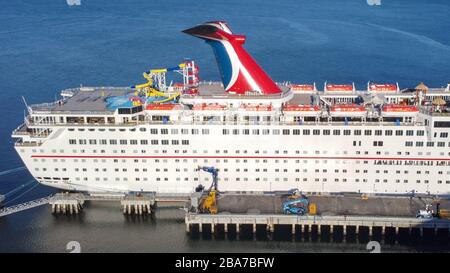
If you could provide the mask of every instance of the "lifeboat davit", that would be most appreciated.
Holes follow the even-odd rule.
[[[418,107],[414,105],[399,105],[391,104],[389,105],[384,105],[382,108],[382,116],[390,117],[395,116],[415,116],[419,111]]]
[[[366,115],[367,111],[364,106],[357,105],[353,104],[349,104],[351,105],[332,105],[330,108],[330,112],[331,116],[350,117],[358,117]]]
[[[369,81],[368,86],[368,92],[379,93],[383,93],[387,92],[388,93],[399,92],[399,88],[398,83],[396,84],[382,84],[370,83]]]

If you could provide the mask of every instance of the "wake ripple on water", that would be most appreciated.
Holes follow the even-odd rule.
[[[378,25],[377,24],[367,23],[367,25],[386,31],[398,34],[411,38],[423,44],[436,48],[448,51],[449,49],[450,51],[450,46],[441,43],[435,40],[423,35],[415,34],[414,33],[401,30],[395,28]]]
[[[24,166],[20,167],[19,167],[3,171],[0,171],[0,176],[6,175],[12,173],[19,172],[24,170],[27,168]]]
[[[296,22],[292,20],[289,20],[285,18],[276,18],[277,20],[278,21],[288,25],[290,28],[294,29],[296,33],[295,34],[297,35],[292,35],[293,38],[297,37],[301,39],[302,39],[302,43],[312,45],[317,45],[324,44],[328,43],[329,39],[329,37],[325,34],[321,32],[312,29],[305,24],[300,22]]]

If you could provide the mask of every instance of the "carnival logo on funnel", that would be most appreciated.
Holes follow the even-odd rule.
[[[207,22],[192,28],[186,29],[183,32],[205,40],[213,48],[221,75],[223,84],[226,91],[239,94],[243,94],[249,91],[257,92],[261,94],[277,94],[282,92],[276,84],[246,51],[242,46],[245,42],[245,36],[233,34],[227,23],[219,20],[214,22]]]

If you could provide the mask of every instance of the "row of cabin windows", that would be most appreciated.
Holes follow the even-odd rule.
[[[78,139],[78,141],[75,139],[69,139],[69,144],[74,145],[78,144],[81,145],[98,145],[96,144],[103,145],[116,145],[118,144],[123,145],[136,145],[139,143],[142,145],[148,145],[149,143],[152,145],[170,145],[168,144],[175,145],[180,145],[180,143],[183,145],[189,145],[189,140],[160,140],[162,141],[156,140],[152,140],[142,139],[138,141],[139,140],[133,139],[129,140],[125,139],[120,139],[119,141],[115,139],[111,139],[110,138],[109,143],[107,139],[88,139],[90,140],[82,139]]]
[[[138,142],[145,146],[149,143],[153,145],[169,145],[170,143],[173,145],[190,145],[190,140],[170,140],[149,140],[151,141],[145,140],[130,140],[129,142],[126,140],[121,140],[118,142],[122,145],[127,145],[128,142],[131,145],[136,145]],[[309,153],[318,155],[320,154],[325,155],[329,154],[327,150],[319,151],[296,150],[291,152],[287,150],[276,150],[272,151],[264,150],[253,150],[254,154],[269,154],[269,152],[273,152],[275,154],[283,154],[285,155],[294,153],[307,155]],[[419,141],[415,142],[417,147],[435,147],[435,143],[437,147],[445,147],[445,142],[432,142],[433,141],[426,142]],[[85,153],[90,152],[97,153],[98,150],[91,150],[79,149],[81,150],[72,149],[72,153]],[[232,151],[226,150],[214,150],[210,152],[212,153],[220,154],[221,152],[225,154],[232,153]],[[191,150],[189,151],[195,154],[199,153],[208,154],[210,150]],[[105,139],[101,139],[97,141],[95,140],[89,140],[89,143],[96,143],[104,144],[108,141]],[[233,150],[237,154],[246,154],[251,153],[251,151],[245,150]],[[31,149],[32,153],[46,153],[46,150],[42,149],[39,150],[35,149]],[[374,141],[373,146],[383,146],[384,141]],[[370,151],[360,151],[358,150],[354,152],[358,155],[363,154],[368,155]],[[57,150],[52,148],[51,153],[65,153],[64,149]],[[350,153],[347,151],[335,151],[335,155],[345,154],[346,155]],[[353,146],[362,146],[362,141],[353,141]],[[168,150],[154,150],[153,153],[162,153],[166,154]],[[409,147],[413,146],[414,142],[410,141],[405,142],[405,146]],[[77,143],[77,139],[69,139],[69,143],[73,145]],[[117,140],[110,140],[114,145],[118,143]],[[384,151],[384,155],[389,155],[390,151]],[[423,155],[423,151],[418,151],[417,155]],[[151,151],[145,150],[141,150],[142,153],[146,153]],[[24,153],[26,149],[20,149],[19,152]],[[383,153],[380,151],[375,151],[377,155]],[[402,155],[402,152],[398,150],[397,155]],[[78,140],[84,143],[88,143],[86,140]],[[105,150],[101,149],[99,153],[105,153]],[[404,155],[409,155],[411,152],[405,152]],[[118,150],[113,150],[113,153],[118,153]],[[133,153],[138,153],[138,150],[133,150]],[[450,142],[448,142],[446,146],[450,147]],[[431,152],[426,152],[427,155],[431,155]],[[121,153],[125,153],[125,150],[121,150]],[[183,150],[183,153],[187,153],[187,150]],[[179,153],[179,151],[175,150],[175,153]],[[441,152],[441,156],[445,154]],[[449,151],[447,155],[450,155]]]
[[[169,172],[169,168],[156,168],[149,171],[160,172]],[[418,170],[415,174],[422,175],[429,175],[431,171],[425,170],[427,171]],[[138,172],[148,172],[148,168],[135,168],[131,171]],[[240,168],[230,170],[233,172],[249,172],[249,169],[247,168],[240,169]],[[287,173],[291,171],[287,169],[279,169],[277,168],[272,170],[277,173],[282,172]],[[94,172],[108,172],[108,168],[94,168]],[[328,169],[315,169],[313,173],[328,173]],[[345,174],[349,171],[346,169],[335,169],[333,173],[343,173]],[[409,170],[396,170],[394,174],[409,174]],[[254,172],[267,172],[270,171],[266,168],[255,168]],[[387,170],[375,170],[376,174],[388,174],[391,173]],[[114,172],[126,172],[129,170],[126,168],[114,168]],[[175,168],[175,172],[187,172],[190,170],[187,168]],[[75,172],[86,172],[89,170],[86,168],[74,168]],[[308,169],[295,169],[295,173],[308,173]],[[367,174],[369,170],[363,170],[357,169],[353,172],[357,174],[363,173]],[[53,171],[56,172],[62,171],[63,172],[67,172],[67,168],[54,168]],[[222,172],[228,172],[231,171],[227,168],[223,168],[219,170]],[[438,171],[437,174],[439,175],[443,175],[444,171]],[[40,171],[40,168],[34,168],[35,171]],[[47,168],[42,168],[42,171],[47,171]],[[196,173],[197,169],[196,169],[191,170]],[[446,171],[447,175],[449,175],[450,171]]]
[[[370,129],[364,130],[336,129],[332,130],[328,129],[274,129],[241,129],[243,130],[235,129],[223,129],[222,132],[224,136],[229,134],[238,135],[240,134],[245,135],[269,135],[272,130],[272,135],[326,135],[353,135],[358,136],[363,135],[368,136],[372,135],[379,136],[385,135],[386,136],[404,136],[402,135],[411,136],[424,136],[426,131],[422,130],[369,130]],[[162,128],[164,129],[151,128],[149,130],[150,134],[157,134],[168,135],[169,133],[174,135],[179,133],[187,135],[188,134],[196,135],[200,134],[205,135],[210,135],[210,129],[172,129]],[[439,134],[442,137],[448,137],[448,133],[444,132]],[[142,127],[138,130],[145,133],[148,128]],[[114,132],[117,130],[111,127],[107,132]],[[127,129],[121,128],[117,131],[123,132]],[[137,131],[136,128],[132,128],[128,131]],[[68,131],[74,131],[75,129],[69,127]],[[78,131],[84,131],[87,129],[79,128]],[[106,131],[106,129],[101,128],[97,131]],[[91,128],[87,131],[94,131],[97,129]]]
[[[58,153],[64,154],[65,150],[61,149],[61,150],[52,149],[51,153]],[[192,152],[193,154],[197,154],[202,151],[204,154],[208,154],[208,150],[199,151],[197,150],[193,150],[189,152]],[[228,150],[215,150],[214,152],[217,154],[223,153],[224,154],[228,154]],[[356,151],[357,156],[363,154],[368,156],[369,152],[367,151]],[[82,149],[80,150],[72,150],[73,153],[86,153],[86,150]],[[391,153],[388,151],[384,151],[383,155],[388,155]],[[301,154],[302,152],[296,149],[295,154]],[[262,154],[268,154],[268,150],[263,150]],[[403,155],[410,155],[410,151],[406,151]],[[240,150],[236,150],[235,153],[240,155],[241,151]],[[242,153],[247,155],[248,151],[247,150],[243,150]],[[141,153],[146,153],[150,151],[145,150],[141,150]],[[254,153],[258,154],[262,153],[258,150],[255,150]],[[377,156],[383,153],[380,151],[376,151]],[[276,150],[274,154],[280,154],[280,150]],[[96,153],[99,151],[93,150],[88,152]],[[106,153],[106,150],[100,150],[100,153]],[[159,150],[152,151],[157,154],[161,151]],[[315,154],[321,154],[320,151],[314,151]],[[322,154],[326,155],[328,151],[322,151]],[[341,154],[338,150],[334,153],[337,155]],[[347,151],[343,151],[342,154],[347,155],[348,153]],[[174,150],[175,153],[180,153],[180,150]],[[402,152],[398,151],[397,154],[402,156]],[[423,152],[418,152],[417,155],[423,155]],[[133,153],[138,153],[140,152],[134,149]],[[40,150],[40,153],[45,153],[45,150]],[[118,150],[113,150],[113,153],[118,153]],[[162,153],[167,153],[167,150],[162,150]],[[187,153],[187,150],[182,150],[182,153]],[[288,151],[283,151],[283,154],[288,154]],[[303,151],[303,154],[308,154],[308,151]],[[20,150],[21,154],[25,152],[25,150]],[[427,152],[426,155],[431,155],[431,152]],[[65,159],[60,159],[61,162],[65,162]],[[33,153],[37,153],[37,150],[33,150]],[[125,153],[125,150],[121,150],[121,153]],[[443,155],[446,153],[442,152],[439,154]],[[35,157],[34,161],[36,162],[38,161]],[[97,162],[97,159],[94,159],[94,162]],[[105,159],[102,159],[102,162],[105,162]],[[450,156],[450,152],[448,152],[449,157]],[[259,162],[258,158],[256,161]],[[449,145],[450,148],[450,142]]]
[[[327,161],[333,162],[339,165],[342,161],[342,164],[346,164],[348,160],[314,160],[314,163],[319,164],[326,164],[329,162]],[[309,160],[303,159],[305,160],[296,160],[296,163],[302,163],[307,164],[313,162],[313,160]],[[241,159],[237,159],[233,161],[236,163],[248,163],[248,159],[239,160]],[[366,160],[362,161],[356,160],[355,164],[361,164],[361,162],[364,164],[369,164],[369,161]],[[267,159],[260,160],[262,161],[256,160],[255,164],[256,163],[269,163]],[[192,159],[192,163],[197,163],[201,161],[201,160],[196,159]],[[229,163],[229,159],[223,159],[222,163]],[[207,163],[211,161],[208,159],[203,159],[203,163]],[[183,164],[184,163],[188,163],[188,159],[182,159]],[[41,158],[40,161],[44,163],[46,160],[45,158]],[[81,162],[85,163],[88,160],[84,159],[81,159]],[[178,163],[182,160],[179,159],[175,159],[175,162]],[[282,160],[283,164],[285,164],[289,162],[286,160]],[[77,158],[72,160],[76,163],[79,162]],[[116,163],[120,162],[119,161],[118,159],[114,159],[115,164]],[[215,162],[217,163],[221,163],[219,159],[216,159]],[[281,163],[281,161],[279,160],[275,160],[275,163]],[[34,162],[38,162],[39,160],[35,158],[36,159],[33,159]],[[58,159],[53,159],[53,162],[58,162]],[[122,159],[122,163],[125,163],[125,159]],[[160,161],[155,159],[155,163],[157,163]],[[168,160],[162,160],[165,164]],[[64,159],[61,159],[62,163]],[[106,162],[103,159],[102,162]],[[270,162],[272,164],[274,162]],[[213,161],[212,159],[211,162]]]
[[[285,159],[281,160],[277,159],[271,159],[270,162],[273,163],[289,163],[289,160]],[[295,159],[295,163],[306,163],[313,162],[312,159]],[[267,163],[270,161],[267,159],[254,159],[255,163]],[[227,159],[216,159],[215,162],[218,163],[227,163],[230,161]],[[246,159],[235,159],[234,161],[237,163],[246,163],[249,161]],[[407,156],[412,154],[408,151],[402,152],[398,150],[397,155],[401,155],[403,154]],[[314,162],[317,163],[328,163],[328,160],[324,159],[320,160],[315,159]],[[356,151],[356,155],[369,155],[369,151],[364,151],[364,154],[360,151]],[[65,162],[67,159],[58,159],[54,158],[52,162]],[[33,161],[37,163],[40,159],[41,162],[46,162],[45,158],[38,159],[34,157]],[[339,163],[341,160],[330,160],[330,162],[334,162]],[[180,151],[184,154],[188,153],[187,149]],[[93,159],[94,164],[95,163],[99,162],[99,159]],[[160,159],[154,159],[155,164],[156,163],[160,162]],[[376,155],[381,155],[381,151],[376,151]],[[422,156],[424,152],[418,152],[417,155]],[[191,159],[194,163],[198,162],[198,159]],[[143,163],[147,162],[147,159],[140,159]],[[174,159],[177,164],[182,159]],[[192,153],[197,155],[197,150],[193,150]],[[426,152],[427,157],[431,155],[431,152]],[[445,152],[440,152],[441,157],[445,155]],[[228,154],[228,150],[223,150],[224,154]],[[79,159],[73,159],[73,162],[79,162]],[[121,162],[125,163],[127,160],[122,158]],[[166,150],[162,150],[163,155],[167,153]],[[126,150],[121,150],[120,153],[126,153]],[[158,154],[160,150],[155,150],[154,153]],[[177,154],[179,154],[180,150],[173,151]],[[101,159],[101,162],[107,162],[106,159]],[[113,159],[114,162],[119,162],[119,159]],[[134,159],[135,163],[139,162],[139,159]],[[344,159],[342,158],[342,163],[348,162]],[[113,150],[113,153],[118,153],[118,150]],[[205,149],[203,152],[206,154],[209,152]],[[320,151],[315,151],[315,154],[320,154]],[[389,152],[384,152],[384,155],[389,155]],[[86,159],[81,159],[81,162],[86,162]],[[183,159],[183,162],[188,162],[188,159]],[[163,159],[163,162],[166,163],[168,159]],[[322,154],[327,154],[327,152],[323,150]],[[81,153],[85,153],[85,150],[80,150]],[[146,153],[146,150],[142,150],[141,153]],[[215,153],[220,153],[220,150],[216,150]],[[363,160],[364,164],[368,164],[368,161],[364,161]],[[356,163],[358,164],[361,162],[357,159]],[[77,153],[77,150],[73,150],[73,153]],[[101,149],[101,153],[105,153],[105,151]],[[246,149],[242,153],[247,154]],[[208,162],[208,159],[204,159],[204,162]],[[308,154],[306,150],[303,154]],[[343,154],[348,154],[344,150]],[[96,153],[96,150],[93,150],[93,153]],[[235,152],[238,154],[241,152],[237,151]],[[138,153],[137,149],[134,153]],[[446,153],[450,156],[450,152]],[[336,153],[337,155],[340,153]]]
[[[353,163],[346,160],[309,160],[303,159],[305,160],[295,160],[295,163],[299,164],[300,163],[306,164],[310,163],[321,164],[326,164],[330,162],[337,164],[348,164],[346,163],[355,164],[369,164],[369,161],[365,160],[361,161],[357,160]],[[212,162],[219,163],[230,163],[228,159],[224,159],[222,160],[218,159],[214,160],[205,159],[201,160],[197,159],[192,159],[192,163],[200,163],[198,162],[208,163]],[[174,159],[175,163],[179,163],[181,162],[185,163],[189,163],[190,160],[186,159]],[[269,164],[277,163],[288,164],[288,160],[275,160]],[[128,163],[128,161],[124,159],[118,160],[120,159],[113,159],[113,163]],[[248,163],[248,160],[244,159],[244,160],[235,159],[230,161],[237,163]],[[255,160],[254,163],[261,163],[268,164],[269,162],[266,158],[262,160]],[[88,161],[85,159],[73,159],[74,164],[80,162],[85,163]],[[166,159],[161,160],[159,159],[153,159],[154,163],[159,163],[161,162],[166,163],[169,161]],[[101,159],[101,163],[107,163],[106,159]],[[147,163],[147,159],[142,159],[141,162],[143,163]],[[98,164],[99,160],[98,159],[94,159],[93,162]],[[46,159],[39,159],[42,163],[46,162]],[[138,159],[134,159],[135,164],[140,162]],[[53,162],[58,162],[58,159],[53,159]],[[65,159],[60,159],[60,162],[65,162]],[[38,162],[38,159],[33,159],[34,162]],[[360,170],[356,170],[357,174]],[[450,175],[450,172],[446,173]]]
[[[151,135],[152,134],[161,134],[166,135],[170,133],[171,134],[190,134],[188,133],[195,135],[200,134],[207,135],[211,134],[209,129],[176,129],[170,129],[164,128],[162,129],[152,128],[148,130],[144,127],[137,129],[141,132],[145,132],[149,131]],[[78,128],[78,131],[92,131],[107,132],[105,131],[112,132],[117,132],[115,131],[123,132],[128,131],[124,128],[120,128],[118,129],[112,128],[110,128],[106,130],[105,128],[97,128],[99,129],[91,128],[87,129],[83,128]],[[127,130],[131,132],[135,132],[138,130],[135,128],[131,128]],[[75,129],[73,128],[69,128],[68,131],[75,131]]]
[[[375,135],[376,136],[382,136],[384,131],[384,136],[403,136],[404,134],[407,136],[414,136],[415,131],[413,130],[353,130],[346,129],[344,130],[336,129],[332,130],[328,129],[288,129],[241,129],[243,130],[235,129],[223,129],[222,132],[223,135],[227,135],[231,134],[236,135],[242,134],[243,135],[250,135],[250,133],[253,135],[269,135],[271,130],[273,135],[313,135],[348,135],[346,136],[352,135],[352,131],[353,131],[353,135],[358,136],[364,135],[367,136]],[[417,136],[424,136],[425,132],[424,130],[419,130],[415,132]]]
[[[326,182],[329,180],[326,178],[319,178],[309,179],[305,177],[301,178],[298,177],[294,179],[297,182],[306,182],[310,181],[319,182]],[[62,178],[58,177],[37,177],[38,180],[61,180],[66,181],[70,179],[66,177]],[[138,182],[143,181],[148,181],[148,177],[135,177],[134,181]],[[277,182],[282,181],[287,182],[291,180],[291,179],[285,177],[283,178],[276,177],[275,180]],[[88,181],[92,179],[87,177],[76,177],[75,180],[78,181]],[[333,182],[348,182],[348,178],[335,178]],[[117,181],[127,181],[130,179],[127,177],[115,177],[114,180]],[[257,177],[253,179],[257,182],[261,181],[268,182],[268,177],[261,178]],[[108,181],[108,177],[95,177],[95,181]],[[169,177],[157,177],[155,181],[169,181]],[[383,182],[384,183],[388,183],[389,179],[375,179],[374,182],[377,183]],[[395,183],[409,183],[409,180],[405,179],[401,180],[396,178]],[[366,178],[362,179],[357,178],[353,181],[366,183],[369,181]],[[191,180],[187,177],[182,178],[177,176],[176,181],[180,181],[182,180],[187,181]],[[438,180],[436,184],[442,184],[445,182],[442,180]],[[241,181],[241,178],[238,177],[233,179],[237,182]],[[242,181],[248,182],[249,178],[245,177]],[[424,184],[429,184],[429,180],[423,180]],[[415,180],[415,183],[420,184],[422,180]],[[191,179],[194,181],[198,181],[200,180],[196,177]],[[230,179],[226,176],[223,181],[229,181]],[[450,180],[446,180],[445,183],[450,185]],[[222,182],[222,177],[217,179]]]
[[[427,142],[425,143],[421,141],[416,141],[415,144],[416,147],[424,147],[425,144],[426,146],[427,147],[435,147],[435,142]],[[414,146],[414,142],[412,141],[406,141],[405,144],[406,147],[412,147]],[[437,147],[446,147],[445,142],[437,142]],[[448,147],[450,147],[450,141],[448,144]]]
[[[174,150],[173,152],[176,154],[185,154],[189,153],[196,154],[203,152],[203,154],[207,154],[210,152],[207,150],[200,151],[196,150],[189,151],[187,150]],[[91,152],[95,154],[100,153],[105,154],[107,150],[97,150],[95,149],[87,151],[83,149],[79,150],[74,149],[71,153],[84,153]],[[151,153],[147,150],[133,150],[132,153],[136,154],[140,153],[142,154]],[[217,154],[224,153],[222,154],[227,154],[230,152],[227,150],[215,150],[211,152]],[[128,152],[125,150],[112,150],[113,154],[125,154]],[[314,155],[327,155],[329,151],[314,151]],[[355,151],[355,155],[369,155],[369,151]],[[380,151],[375,151],[375,155],[388,155],[391,153],[388,151],[384,151],[383,153]],[[169,152],[166,150],[154,150],[153,153],[156,154],[163,153],[161,154],[166,154]],[[248,150],[235,150],[235,154],[248,154]],[[395,154],[400,155],[411,155],[411,152],[407,151],[403,152],[399,151]],[[273,153],[286,155],[289,153],[286,150],[282,151],[277,150]],[[302,154],[307,155],[309,151],[302,151],[296,150],[294,154]],[[376,141],[372,144],[375,146],[383,146],[383,141]],[[445,147],[445,142],[438,142],[437,147]],[[55,150],[55,149],[50,152],[54,153],[58,152],[62,154],[64,153],[64,150]],[[413,142],[406,142],[405,146],[409,147],[413,147]],[[416,142],[416,147],[423,147],[423,142]],[[427,147],[434,147],[434,144],[427,143]],[[424,152],[417,152],[417,155],[421,156],[424,155]],[[440,152],[439,155],[441,156],[445,156],[446,152]],[[255,150],[254,153],[259,154],[262,152],[258,150]],[[334,155],[340,155],[341,153],[337,150]],[[342,151],[343,156],[349,153],[346,151]],[[268,151],[264,150],[261,154],[268,154]],[[426,152],[425,155],[431,155],[431,152]],[[353,145],[356,146],[358,142],[354,141]],[[189,145],[187,140],[187,143],[182,145]],[[36,154],[36,149],[32,151]],[[39,152],[44,153],[44,149]],[[163,145],[167,145],[165,141]],[[450,152],[446,153],[450,156]],[[448,144],[450,148],[450,141]]]
[[[320,135],[322,130],[322,135],[352,135],[352,130],[354,135],[362,135],[391,136],[393,135],[400,136],[404,135],[409,136],[424,136],[425,132],[424,130],[395,130],[395,134],[393,130],[357,130],[343,129],[345,130],[336,129],[332,130],[326,129],[321,130],[317,129],[309,130],[311,129],[272,129],[272,134],[277,135],[281,134],[288,135],[292,133],[294,135],[310,135],[312,130],[312,135]],[[144,127],[137,129],[141,132],[150,132],[150,134],[165,134],[163,135],[172,134],[191,134],[195,135],[199,134],[208,135],[210,134],[210,130],[206,128],[204,129],[190,129],[182,128],[184,129],[152,128],[148,130]],[[113,132],[117,131],[124,132],[128,129],[122,128],[117,129],[115,128],[91,128],[87,129],[83,128],[78,128],[77,131],[86,131]],[[241,134],[248,135],[251,133],[257,135],[261,134],[265,135],[269,135],[271,130],[269,129],[243,129]],[[223,134],[239,134],[240,129],[223,129]],[[444,132],[439,135],[442,137],[447,137],[449,133]],[[135,128],[131,128],[127,131],[134,132],[138,130]],[[68,131],[75,131],[75,128],[69,128]]]

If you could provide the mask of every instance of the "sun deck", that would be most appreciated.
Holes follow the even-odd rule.
[[[125,95],[132,90],[126,87],[120,88],[109,88],[103,87],[101,88],[81,88],[71,89],[71,96],[65,99],[56,101],[51,103],[36,104],[30,106],[33,112],[69,113],[74,113],[79,112],[112,113],[115,111],[108,110],[106,99],[109,97]],[[64,93],[68,94],[67,90],[63,90],[67,92]]]
[[[351,94],[327,94],[322,91],[315,91],[312,93],[306,93],[290,92],[288,85],[278,84],[283,91],[281,94],[273,95],[231,94],[226,92],[220,82],[201,82],[198,88],[198,94],[194,95],[185,94],[181,95],[180,103],[193,105],[202,104],[220,104],[226,105],[230,108],[237,107],[241,104],[269,104],[273,106],[275,110],[285,104],[296,105],[319,105],[323,103],[327,105],[363,103],[367,105],[388,104],[397,104],[399,99],[415,99],[416,93],[403,90],[394,94],[384,94],[382,93],[372,94],[365,91],[356,91]],[[132,90],[128,87],[80,87],[82,88],[66,89],[61,92],[63,99],[54,102],[31,105],[29,108],[33,114],[75,114],[110,115],[114,114],[115,108],[108,107],[108,99],[114,97],[119,97],[129,95]],[[446,101],[450,101],[450,92],[442,88],[437,88],[428,90],[427,97],[427,101],[430,101],[436,97],[441,97]],[[447,108],[443,106],[440,112],[431,111],[427,111],[420,106],[422,114],[427,114],[435,116],[448,116]]]
[[[209,98],[213,97],[222,98],[233,98],[246,99],[244,98],[254,99],[256,96],[262,99],[273,98],[278,98],[288,91],[290,87],[283,85],[277,85],[282,90],[282,94],[270,95],[266,95],[262,96],[258,94],[253,95],[251,94],[246,95],[240,94],[227,93],[224,88],[221,82],[210,82],[201,82],[198,88],[199,92],[199,97]]]

